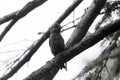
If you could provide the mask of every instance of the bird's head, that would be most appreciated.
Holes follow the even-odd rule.
[[[50,33],[60,33],[61,28],[60,24],[56,23],[55,25],[50,28]]]

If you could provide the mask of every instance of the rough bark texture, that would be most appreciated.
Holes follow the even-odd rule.
[[[56,75],[59,70],[60,66],[57,64],[51,61],[50,61],[48,62],[47,62],[45,66],[44,66],[32,73],[30,74],[32,75],[30,75],[24,79],[22,80],[53,80],[53,79],[55,75],[55,73]]]
[[[83,38],[87,32],[90,26],[98,15],[106,2],[106,0],[93,0],[93,1],[85,14],[81,20],[78,24],[73,33],[69,39],[66,44],[66,47],[67,49],[71,47],[83,39]]]

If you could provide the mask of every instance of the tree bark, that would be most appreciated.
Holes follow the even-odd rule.
[[[106,2],[106,0],[93,0],[93,1],[85,14],[81,20],[78,24],[74,31],[69,39],[66,44],[66,47],[67,49],[71,47],[83,39],[83,38],[86,34],[90,26],[98,15]]]

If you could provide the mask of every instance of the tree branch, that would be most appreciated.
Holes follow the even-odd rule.
[[[37,7],[41,5],[48,0],[34,0],[30,2],[25,5],[21,10],[16,13],[13,14],[12,17],[14,16],[14,18],[12,20],[4,30],[1,34],[0,37],[0,42],[3,38],[12,27],[18,20],[25,16],[31,11]],[[11,17],[12,16],[8,17],[11,18]],[[14,15],[15,14],[17,15]]]
[[[109,35],[110,34],[114,33],[115,31],[120,30],[120,26],[119,28],[120,23],[120,19],[115,21],[114,22],[103,27],[97,31],[92,35],[86,38],[72,47],[60,53],[56,56],[50,61],[45,64],[47,65],[45,65],[41,68],[36,71],[35,71],[23,80],[31,80],[35,78],[37,76],[43,76],[44,74],[44,77],[37,79],[34,80],[52,80],[50,79],[46,79],[46,78],[48,75],[51,76],[51,74],[49,74],[49,70],[51,73],[52,71],[57,72],[58,70],[59,69],[55,69],[52,67],[59,68],[59,65],[61,65],[72,59],[74,57],[81,53],[83,51],[92,46],[101,40],[105,37]]]
[[[16,12],[13,12],[7,15],[2,17],[1,19],[0,17],[0,25],[6,22],[15,18],[16,17],[16,13],[18,13],[18,11],[14,11]]]
[[[93,0],[93,1],[85,14],[81,20],[76,27],[74,31],[69,39],[66,44],[66,47],[67,49],[71,47],[83,39],[83,38],[87,32],[90,26],[98,15],[99,15],[100,12],[106,2],[106,0]]]

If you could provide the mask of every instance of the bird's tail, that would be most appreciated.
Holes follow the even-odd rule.
[[[64,68],[67,72],[67,63],[65,63],[59,68],[62,69]]]

